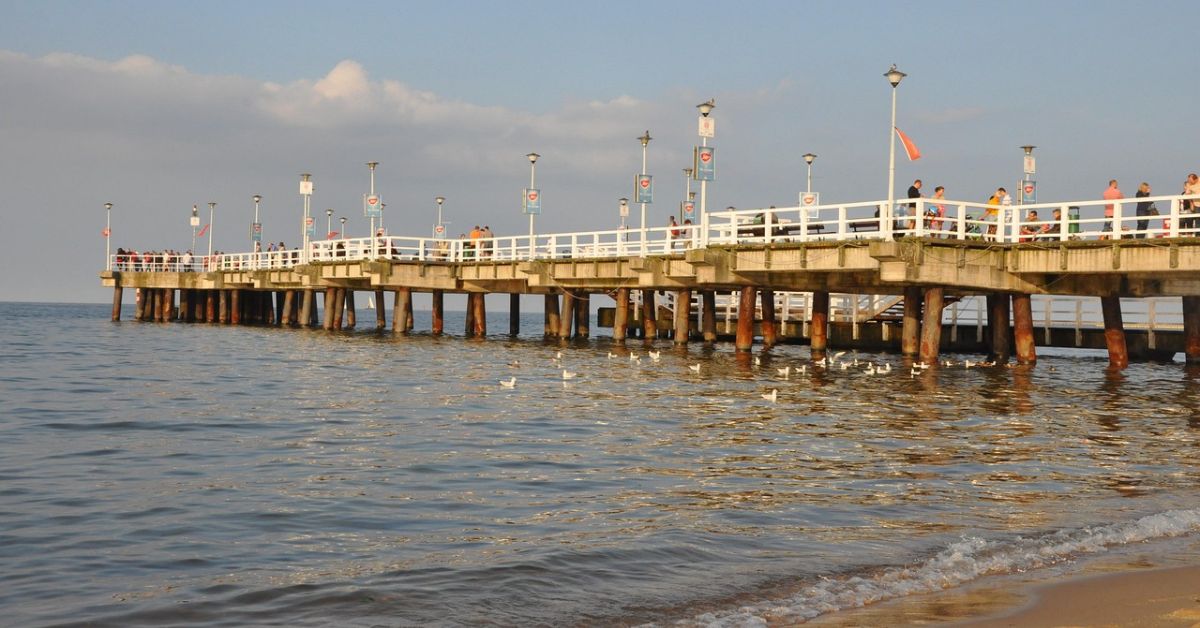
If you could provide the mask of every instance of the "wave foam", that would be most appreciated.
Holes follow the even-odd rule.
[[[830,578],[803,589],[791,596],[740,607],[734,610],[703,614],[692,619],[675,622],[676,626],[701,626],[723,628],[768,626],[768,622],[808,620],[823,614],[911,595],[935,592],[966,583],[986,575],[1016,573],[1060,563],[1075,556],[1102,552],[1112,547],[1183,535],[1200,530],[1200,509],[1169,511],[1143,517],[1133,522],[1059,531],[1036,538],[1019,537],[1005,541],[993,541],[977,538],[966,538],[952,544],[922,564],[913,567],[889,569],[868,577]]]

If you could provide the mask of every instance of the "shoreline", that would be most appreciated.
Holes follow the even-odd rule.
[[[1167,541],[1171,551],[1164,552],[1145,547],[1134,547],[1076,565],[1075,569],[1054,568],[995,577],[933,593],[896,599],[857,609],[848,609],[814,618],[804,625],[828,627],[871,626],[934,626],[938,628],[1077,627],[1087,626],[1200,627],[1200,541],[1190,538]]]

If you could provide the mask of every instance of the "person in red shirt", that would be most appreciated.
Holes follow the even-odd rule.
[[[1118,187],[1118,183],[1116,179],[1109,180],[1109,185],[1103,194],[1103,199],[1108,200],[1119,200],[1124,198],[1123,194]],[[1105,217],[1110,220],[1104,226],[1103,231],[1108,232],[1113,232],[1113,227],[1112,220],[1114,212],[1114,204],[1105,204]]]

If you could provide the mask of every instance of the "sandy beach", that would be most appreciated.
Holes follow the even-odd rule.
[[[1159,567],[1150,564],[1125,563],[1098,567],[1106,574],[1089,571],[1084,575],[1047,580],[1018,575],[1006,577],[999,581],[952,589],[931,595],[917,596],[816,618],[806,625],[821,626],[935,626],[947,628],[1056,627],[1200,627],[1200,566]]]

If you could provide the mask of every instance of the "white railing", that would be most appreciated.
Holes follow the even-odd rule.
[[[458,263],[544,259],[579,259],[681,254],[687,248],[713,245],[764,244],[886,238],[907,236],[966,239],[1006,243],[1039,242],[1086,239],[1156,238],[1200,235],[1200,213],[1184,211],[1185,200],[1200,200],[1200,196],[1173,196],[1003,206],[955,200],[925,199],[898,202],[893,220],[884,219],[886,202],[872,202],[709,212],[701,224],[615,230],[498,237],[471,240],[387,236],[312,242],[306,256],[300,250],[196,256],[187,264],[179,256],[159,261],[131,260],[129,255],[112,255],[112,269],[154,272],[201,272],[211,270],[244,270],[285,269],[307,262],[331,262],[382,259],[394,261],[451,262]],[[1137,215],[1139,202],[1160,212],[1156,215]]]

